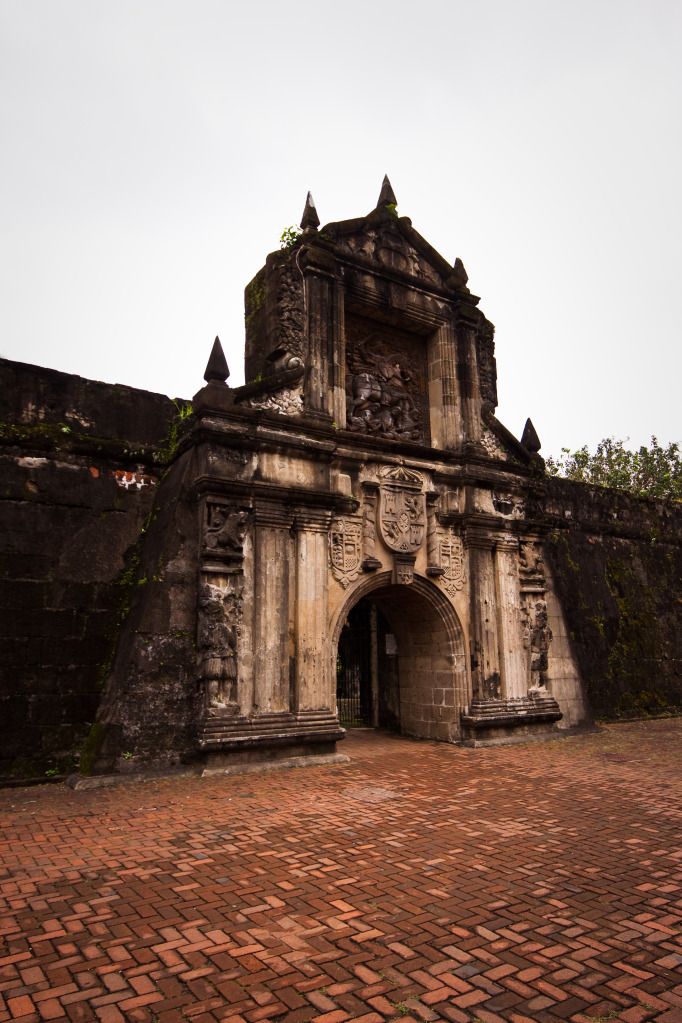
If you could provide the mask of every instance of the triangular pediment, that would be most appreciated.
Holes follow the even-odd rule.
[[[409,218],[398,216],[383,210],[378,210],[366,217],[327,225],[319,232],[322,238],[332,243],[337,254],[378,272],[395,273],[433,284],[440,289],[466,291],[466,274],[460,260],[454,268],[412,227]]]

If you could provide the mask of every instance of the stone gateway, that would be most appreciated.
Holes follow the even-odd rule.
[[[309,195],[299,235],[289,247],[272,254],[246,289],[246,385],[231,389],[220,343],[216,341],[191,417],[157,493],[140,560],[146,581],[119,638],[91,743],[95,771],[118,769],[125,750],[144,766],[196,760],[218,770],[265,760],[309,756],[333,758],[346,725],[384,726],[408,735],[451,742],[492,742],[586,725],[589,716],[563,616],[543,549],[550,524],[542,508],[543,463],[530,419],[519,442],[495,417],[496,387],[493,329],[470,290],[461,259],[449,264],[396,211],[395,197],[386,178],[376,209],[367,216],[322,228]]]

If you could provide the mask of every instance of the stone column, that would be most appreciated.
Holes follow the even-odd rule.
[[[498,627],[502,694],[505,699],[518,699],[527,697],[527,656],[523,640],[523,614],[518,573],[519,551],[518,539],[513,536],[497,538],[495,542],[495,556]]]
[[[331,412],[337,429],[345,429],[346,425],[346,354],[344,289],[341,281],[336,280],[333,293],[334,298],[333,313],[332,375],[331,384],[333,394]]]
[[[440,563],[440,535],[438,527],[437,511],[440,496],[437,491],[428,491],[426,495],[427,523],[427,565],[426,574],[430,577],[438,577],[444,574],[445,570]]]
[[[470,637],[473,699],[481,701],[501,698],[498,626],[493,540],[488,535],[468,530],[466,540],[469,551],[469,566],[471,613],[471,633]]]
[[[366,481],[361,484],[363,495],[362,516],[362,528],[363,556],[362,567],[364,571],[371,572],[381,567],[381,562],[376,555],[376,512],[379,488],[377,483]]]
[[[429,399],[431,422],[431,436],[434,447],[450,450],[461,450],[464,442],[464,432],[461,411],[462,404],[457,372],[456,345],[456,332],[451,323],[445,323],[437,331],[435,343],[431,345],[428,371],[429,375]]]
[[[458,324],[457,330],[458,346],[458,365],[460,386],[464,417],[464,435],[465,445],[471,445],[477,448],[481,446],[482,427],[481,420],[481,399],[476,346],[476,329],[475,325],[465,320]]]
[[[334,259],[324,250],[310,248],[301,255],[305,266],[305,300],[308,338],[304,397],[307,414],[331,421],[332,395],[330,367],[333,359],[335,290],[334,285]]]
[[[295,710],[299,713],[314,710],[333,709],[335,700],[329,673],[328,599],[327,594],[329,572],[328,565],[328,532],[331,519],[331,511],[314,508],[297,508],[295,516],[296,546],[296,570],[295,673]]]
[[[293,519],[292,511],[279,502],[259,498],[254,505],[255,531],[254,558],[253,661],[253,712],[257,714],[290,712],[289,665],[291,654],[289,598],[291,562],[293,547],[290,531]]]

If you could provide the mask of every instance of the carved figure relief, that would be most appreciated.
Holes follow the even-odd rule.
[[[241,556],[248,518],[248,511],[234,506],[208,502],[206,506],[206,514],[203,541],[203,546],[211,552],[237,555]]]
[[[212,716],[228,710],[236,710],[237,705],[238,659],[238,643],[241,626],[242,610],[242,593],[241,574],[235,574],[226,588],[206,583],[200,588],[197,643],[201,677],[203,681],[207,712]]]
[[[358,317],[350,320],[347,327],[347,429],[393,439],[420,442],[427,442],[426,415],[426,370],[424,344],[414,337],[389,327],[383,328],[372,322]]]
[[[548,655],[552,634],[548,624],[548,615],[546,601],[542,595],[535,595],[535,599],[531,598],[526,601],[523,608],[524,630],[524,645],[528,651],[530,672],[529,691],[545,689],[548,664]]]
[[[424,540],[426,529],[426,507],[425,496],[422,492],[423,478],[421,474],[400,466],[383,469],[379,503],[379,523],[382,537],[387,546],[396,553],[414,553],[420,548]]]
[[[535,577],[544,584],[544,562],[541,545],[536,541],[523,540],[520,545],[520,573],[523,578]]]
[[[519,560],[519,571],[521,587],[524,645],[528,652],[529,691],[544,690],[548,665],[548,654],[552,636],[549,624],[547,605],[545,597],[546,584],[542,548],[540,541],[525,539],[520,543]]]
[[[330,561],[333,575],[341,584],[345,588],[360,575],[362,556],[362,527],[359,521],[347,518],[338,518],[333,520],[330,531]]]
[[[462,588],[466,580],[464,562],[464,550],[461,538],[450,528],[441,535],[439,545],[439,558],[440,566],[444,571],[436,580],[452,598]]]

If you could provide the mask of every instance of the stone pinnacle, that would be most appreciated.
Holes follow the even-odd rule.
[[[525,425],[522,436],[521,441],[522,446],[532,454],[536,454],[540,451],[541,443],[533,424],[530,418],[528,418]]]
[[[230,374],[229,370],[219,337],[216,336],[206,368],[204,378],[207,383],[214,382],[225,383]]]
[[[387,175],[385,175],[383,180],[380,194],[376,208],[388,206],[397,206],[397,200]]]
[[[317,212],[311,192],[308,191],[306,201],[300,226],[302,230],[317,230],[320,224],[320,220]]]

